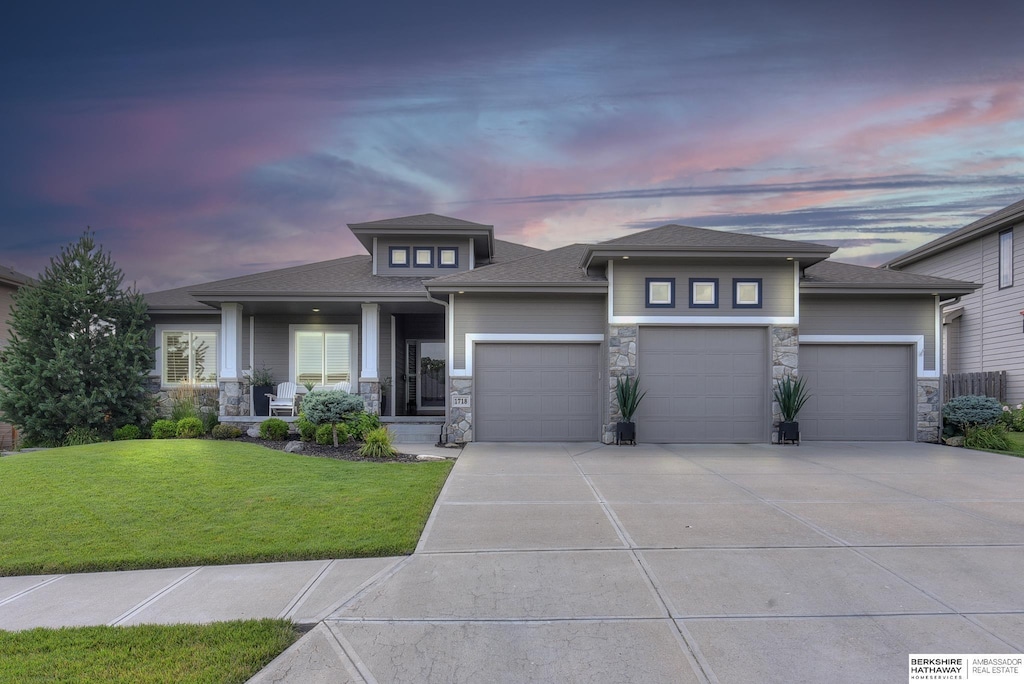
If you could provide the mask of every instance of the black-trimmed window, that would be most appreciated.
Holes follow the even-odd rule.
[[[434,247],[413,247],[414,262],[413,260],[414,267],[423,268],[432,268],[434,265]]]
[[[389,248],[389,267],[409,267],[409,247],[395,247],[393,246]]]
[[[762,308],[762,278],[733,278],[733,308],[740,309],[746,308],[757,309]]]
[[[999,290],[1013,286],[1013,231],[1011,229],[1006,231],[999,233],[999,257],[998,261],[999,271]]]
[[[437,247],[438,257],[438,268],[458,268],[458,247]]]
[[[719,304],[719,279],[715,278],[689,278],[689,306],[692,308],[718,308]]]
[[[645,282],[646,298],[646,308],[673,308],[675,305],[675,278],[646,278]]]

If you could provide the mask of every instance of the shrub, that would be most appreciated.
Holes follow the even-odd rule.
[[[208,410],[202,412],[200,417],[203,425],[203,434],[209,434],[215,426],[219,425],[219,414],[214,410]]]
[[[316,427],[315,434],[315,440],[317,444],[324,445],[334,445],[334,429],[336,426],[337,432],[337,436],[339,445],[348,441],[350,436],[348,429],[345,423],[338,423],[336,424],[324,424]]]
[[[197,438],[203,435],[203,425],[202,420],[193,416],[180,419],[176,425],[176,436],[180,438]]]
[[[104,441],[96,429],[84,427],[75,427],[69,430],[63,442],[63,446],[73,446],[97,443]]]
[[[795,378],[786,375],[773,386],[773,398],[778,405],[781,417],[783,422],[794,422],[802,408],[811,396],[807,391],[804,378]]]
[[[234,439],[240,437],[242,433],[241,429],[235,425],[225,424],[218,424],[211,429],[211,434],[214,439]]]
[[[969,427],[978,426],[989,426],[998,422],[1003,412],[1001,403],[993,398],[975,395],[967,395],[953,398],[943,406],[942,413],[944,420],[958,429],[964,431]]]
[[[126,425],[114,430],[113,435],[113,440],[117,441],[124,440],[133,440],[140,439],[142,432],[139,427],[132,425]]]
[[[1004,425],[998,423],[987,426],[970,426],[965,430],[964,447],[972,449],[983,449],[999,451],[1010,451],[1012,447],[1006,435],[1006,429]]]
[[[394,456],[397,452],[391,444],[391,435],[385,427],[379,427],[368,432],[365,437],[365,441],[359,450],[359,454],[366,457],[375,458],[389,458]]]
[[[347,416],[362,411],[364,407],[361,397],[338,390],[323,390],[308,393],[303,400],[302,408],[308,420],[318,425],[343,422]]]
[[[300,412],[298,421],[297,422],[297,427],[301,441],[312,441],[315,439],[317,428],[316,424],[306,418],[305,414]]]
[[[262,422],[259,429],[259,436],[263,439],[281,441],[285,440],[288,434],[289,428],[288,424],[284,421],[278,418],[271,418]]]
[[[615,390],[617,403],[621,414],[623,422],[632,422],[634,416],[640,403],[646,394],[646,391],[641,393],[639,389],[639,378],[632,378],[628,376],[619,376],[616,380],[616,385]]]
[[[364,441],[368,433],[381,427],[379,417],[375,414],[371,414],[362,412],[353,416],[347,421],[349,431],[356,440]]]
[[[152,425],[151,432],[153,439],[166,439],[176,437],[176,423],[173,421],[165,419],[156,420]]]

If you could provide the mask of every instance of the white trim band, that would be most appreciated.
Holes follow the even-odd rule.
[[[601,333],[589,334],[548,334],[520,333],[516,334],[502,333],[466,333],[465,342],[466,367],[462,369],[454,369],[449,373],[453,377],[472,377],[473,373],[474,346],[476,342],[493,343],[578,343],[604,343],[605,335]]]
[[[939,378],[940,374],[937,370],[928,371],[924,369],[925,347],[925,335],[799,335],[799,344],[892,344],[915,345],[917,364],[916,372],[919,379],[926,378],[932,379]]]

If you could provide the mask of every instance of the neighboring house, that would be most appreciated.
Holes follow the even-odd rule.
[[[13,305],[13,295],[21,287],[32,282],[30,277],[4,266],[0,265],[0,313],[2,317],[0,321],[0,348],[5,347],[10,335],[8,317]],[[13,447],[16,437],[15,429],[10,424],[0,421],[0,449],[8,449]]]
[[[945,349],[944,368],[946,373],[967,373],[997,371],[1007,371],[1007,401],[1016,404],[1024,400],[1024,270],[1015,268],[1017,263],[1024,264],[1024,201],[1020,201],[887,262],[883,267],[902,272],[965,280],[981,284],[980,289],[945,304],[942,310],[942,343]],[[1015,278],[1015,269],[1022,274]]]
[[[647,393],[636,419],[639,438],[646,442],[768,442],[774,418],[771,391],[775,379],[792,372],[806,378],[814,396],[799,417],[804,439],[937,440],[941,343],[938,338],[940,301],[968,294],[976,287],[971,283],[826,261],[835,247],[672,225],[596,244],[580,244],[544,251],[495,239],[492,226],[428,214],[349,225],[369,253],[148,294],[158,354],[153,390],[162,392],[184,381],[218,382],[224,420],[245,420],[250,409],[245,377],[252,368],[270,367],[278,381],[332,383],[347,379],[374,412],[381,410],[381,380],[390,385],[384,422],[434,419],[447,441],[612,441],[617,412],[613,389],[617,376],[638,374]]]

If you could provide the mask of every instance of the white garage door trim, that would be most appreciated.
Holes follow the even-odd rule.
[[[476,342],[493,343],[511,343],[515,342],[538,343],[603,343],[605,339],[604,333],[590,334],[549,334],[519,333],[515,334],[501,333],[466,333],[465,338],[465,369],[453,369],[449,375],[453,377],[472,377]]]
[[[925,335],[798,335],[799,344],[834,344],[847,345],[851,344],[914,345],[916,360],[916,374],[918,378],[938,379],[940,375],[938,370],[924,370],[925,352]],[[940,351],[936,345],[935,369],[941,368],[939,357]]]
[[[482,349],[507,348],[512,357],[508,363],[500,363],[492,368],[482,364],[477,368],[473,386],[473,433],[475,441],[596,441],[600,439],[603,411],[601,390],[604,377],[602,347],[598,341],[552,341],[547,337],[536,341],[499,341],[483,343]],[[507,401],[508,405],[497,409],[493,416],[498,417],[491,435],[481,431],[485,424],[484,404],[492,401]],[[572,347],[585,347],[589,356],[585,365],[573,364]],[[531,421],[537,433],[525,433],[509,429],[514,427],[513,420]],[[504,381],[496,380],[491,387],[483,387],[487,370],[495,370],[498,378],[511,371]],[[557,364],[539,362],[544,349],[555,348]],[[534,374],[532,386],[515,388],[516,381],[530,378],[529,372]],[[553,387],[542,388],[553,376],[565,382]],[[525,361],[513,358],[521,350],[531,357]],[[556,375],[556,369],[566,370],[567,376]],[[558,409],[559,404],[566,408],[563,416]],[[539,360],[531,367],[534,358]],[[496,389],[500,392],[485,392]]]

